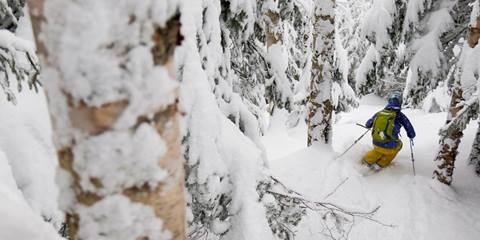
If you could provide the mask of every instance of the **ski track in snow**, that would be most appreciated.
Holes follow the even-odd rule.
[[[380,205],[381,207],[375,218],[383,223],[396,225],[392,228],[386,227],[358,218],[349,239],[368,240],[382,239],[397,240],[439,240],[448,239],[475,240],[480,236],[480,209],[478,205],[480,198],[480,179],[474,175],[466,160],[475,134],[474,123],[469,126],[461,143],[452,187],[447,187],[431,179],[435,164],[433,160],[438,147],[438,131],[445,121],[445,113],[427,114],[420,110],[404,110],[405,114],[410,118],[417,132],[414,149],[417,177],[413,176],[409,144],[403,129],[402,134],[403,148],[391,166],[375,174],[363,177],[359,173],[357,169],[362,156],[371,148],[371,138],[368,134],[344,156],[335,161],[335,157],[349,147],[365,130],[355,125],[357,122],[362,124],[383,107],[384,101],[371,95],[363,98],[359,109],[336,116],[332,148],[323,146],[305,147],[306,137],[306,126],[302,125],[288,130],[283,127],[286,113],[279,113],[271,119],[272,125],[263,140],[273,173],[288,186],[300,192],[309,199],[336,203],[349,209],[368,211]],[[297,239],[326,239],[318,230],[321,223],[316,214],[309,214],[302,222],[297,230]],[[346,178],[346,182],[335,191],[333,190]]]

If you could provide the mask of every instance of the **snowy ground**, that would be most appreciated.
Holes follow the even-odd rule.
[[[407,134],[402,130],[404,147],[392,166],[374,175],[361,177],[356,169],[363,154],[371,148],[371,138],[369,134],[347,154],[338,160],[334,160],[335,156],[344,151],[365,130],[355,125],[355,123],[363,123],[377,111],[383,107],[384,101],[370,95],[362,100],[360,107],[351,112],[337,116],[334,131],[333,150],[323,147],[305,148],[306,136],[306,127],[302,126],[287,130],[283,127],[284,117],[280,113],[272,119],[272,124],[267,135],[263,139],[273,173],[290,187],[303,193],[308,199],[331,202],[358,210],[369,210],[379,205],[382,207],[375,218],[386,224],[392,224],[396,227],[387,227],[364,220],[358,220],[350,235],[350,239],[374,240],[379,239],[423,239],[427,240],[452,239],[477,239],[480,235],[480,209],[478,205],[480,198],[480,178],[476,177],[466,161],[475,133],[474,123],[468,127],[461,145],[452,188],[447,187],[431,179],[434,168],[433,158],[438,148],[438,131],[445,121],[446,113],[427,114],[419,110],[405,110],[404,112],[411,120],[417,132],[414,151],[415,155],[417,176],[413,177]],[[317,216],[309,216],[301,224],[297,234],[297,239],[323,239]],[[332,196],[326,197],[340,182],[347,180]]]

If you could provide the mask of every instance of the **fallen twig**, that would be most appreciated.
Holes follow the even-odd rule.
[[[266,192],[278,199],[284,199],[288,202],[295,202],[304,208],[321,214],[323,220],[322,224],[324,228],[324,234],[334,240],[341,239],[347,239],[355,223],[356,218],[360,218],[385,227],[396,227],[395,225],[384,223],[373,217],[379,210],[382,206],[378,206],[369,211],[350,210],[347,208],[330,202],[314,201],[306,198],[300,193],[288,187],[279,180],[274,177],[270,177],[277,185],[282,187],[285,192],[275,191],[269,188]],[[347,182],[348,178],[346,178],[335,187],[333,191],[326,195],[325,199],[332,195],[343,185]],[[293,233],[292,229],[288,229],[289,232]]]

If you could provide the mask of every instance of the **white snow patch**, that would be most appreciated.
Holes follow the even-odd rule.
[[[98,136],[91,137],[77,144],[73,150],[73,154],[75,158],[74,165],[76,172],[80,174],[81,184],[83,189],[89,191],[97,191],[90,179],[96,179],[100,180],[103,186],[99,191],[102,194],[108,194],[117,193],[126,188],[133,187],[140,187],[147,182],[150,187],[154,188],[161,182],[167,178],[168,173],[159,166],[159,162],[167,150],[166,144],[160,136],[155,128],[145,123],[138,127],[133,134],[129,130],[123,131],[110,131]],[[111,162],[113,158],[116,162]]]
[[[32,209],[27,202],[23,193],[19,190],[16,182],[13,176],[12,169],[4,153],[0,150],[0,214],[2,217],[2,221],[0,221],[0,239],[31,240],[31,239],[46,240],[52,240],[61,239],[53,227],[44,221],[41,216]]]
[[[156,216],[154,211],[151,207],[138,203],[131,202],[128,198],[122,195],[112,195],[102,200],[91,207],[80,207],[78,212],[80,220],[78,236],[80,239],[91,240],[131,239],[140,239],[145,238],[153,240],[163,240],[172,239],[172,235],[168,231],[163,229],[163,222]]]

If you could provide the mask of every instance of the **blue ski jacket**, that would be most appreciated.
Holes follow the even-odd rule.
[[[412,139],[415,138],[416,134],[414,129],[411,123],[407,117],[399,110],[397,106],[391,106],[390,104],[385,107],[385,109],[394,110],[398,111],[396,117],[393,130],[393,135],[392,137],[396,140],[392,140],[391,142],[384,143],[380,143],[373,141],[373,144],[380,147],[389,149],[396,148],[399,143],[399,136],[400,130],[402,126],[404,127],[407,133],[407,136]],[[377,113],[374,116],[367,121],[365,126],[368,128],[372,128],[374,120],[375,120]]]

